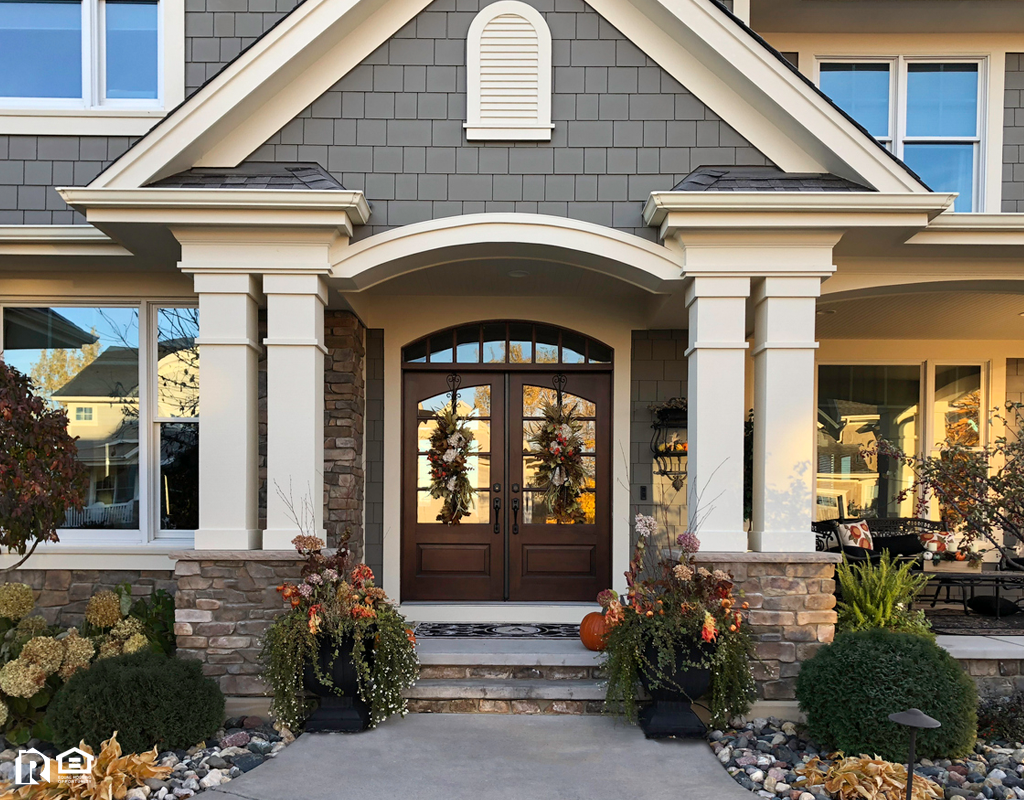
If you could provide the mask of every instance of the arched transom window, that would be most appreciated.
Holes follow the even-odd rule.
[[[550,32],[541,14],[531,6],[517,0],[501,0],[481,10],[471,24],[467,39],[467,140],[551,140],[551,39]]]
[[[510,321],[477,323],[438,331],[403,348],[403,362],[407,364],[439,364],[604,365],[611,365],[613,353],[611,347],[574,331],[553,326],[524,322]]]

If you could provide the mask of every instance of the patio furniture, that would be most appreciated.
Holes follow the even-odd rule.
[[[840,518],[813,522],[811,526],[816,538],[816,550],[827,552],[842,552],[852,561],[861,561],[880,558],[883,551],[889,552],[891,556],[899,558],[919,558],[926,551],[920,540],[920,534],[944,530],[941,522],[914,518],[890,518],[866,519],[867,524],[875,547],[869,551],[858,548],[845,547],[840,544],[838,525],[859,521],[864,518]]]
[[[957,590],[965,615],[970,613],[969,604],[978,594],[980,589],[990,589],[995,595],[997,607],[994,617],[1001,618],[998,608],[999,600],[1009,593],[1016,593],[1020,596],[1010,601],[1019,607],[1024,593],[1024,572],[992,571],[976,572],[925,572],[930,577],[929,588],[935,583],[935,590],[931,598],[931,608],[939,601],[939,594],[945,589],[946,595],[945,602],[954,602],[951,595],[952,590]]]

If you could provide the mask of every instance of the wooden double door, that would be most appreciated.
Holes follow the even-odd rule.
[[[552,517],[535,479],[536,465],[529,456],[531,435],[543,424],[542,406],[558,401],[551,371],[459,372],[457,407],[475,437],[468,473],[476,490],[472,512],[454,526],[435,520],[443,502],[430,496],[427,454],[437,412],[452,401],[447,371],[404,372],[402,555],[402,600],[439,601],[594,601],[598,592],[610,586],[610,406],[611,372],[564,371],[563,405],[574,405],[583,426],[585,462],[591,477],[580,501],[585,513],[582,523],[560,524]]]

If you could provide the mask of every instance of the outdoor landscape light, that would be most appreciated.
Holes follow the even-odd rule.
[[[912,708],[905,711],[891,714],[887,717],[892,722],[910,728],[910,735],[907,772],[907,780],[905,794],[906,800],[912,800],[912,791],[915,759],[916,733],[918,729],[933,729],[941,727],[941,723],[916,708]]]

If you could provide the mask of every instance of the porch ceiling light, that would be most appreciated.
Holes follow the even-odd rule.
[[[512,270],[507,273],[509,278],[519,279],[529,277],[531,273],[525,270]]]
[[[817,309],[816,313],[819,315],[831,315],[837,313],[837,309],[829,308],[825,308],[821,309]]]

